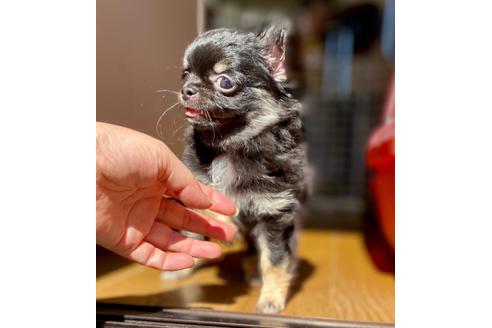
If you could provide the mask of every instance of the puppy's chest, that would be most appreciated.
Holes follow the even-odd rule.
[[[224,193],[228,194],[232,192],[233,186],[240,180],[241,169],[237,163],[228,156],[226,154],[222,154],[214,159],[209,165],[206,169],[206,173],[212,187],[217,189]]]

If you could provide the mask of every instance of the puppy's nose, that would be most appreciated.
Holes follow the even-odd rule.
[[[185,100],[187,100],[195,94],[197,93],[197,90],[194,88],[190,86],[186,87],[185,87],[181,90],[182,96]]]

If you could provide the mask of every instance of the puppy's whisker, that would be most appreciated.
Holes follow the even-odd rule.
[[[161,93],[166,92],[174,94],[178,96],[179,96],[179,92],[175,91],[176,90],[161,89],[160,90],[156,90],[157,93]]]
[[[212,143],[215,143],[216,134],[215,133],[215,128],[213,124],[212,126],[213,138]]]
[[[206,115],[206,117],[210,123],[212,128],[213,137],[212,142],[213,145],[215,141],[215,130],[214,126],[213,121],[209,112],[207,111],[205,111]]]
[[[177,133],[175,132],[177,132],[181,129],[186,125],[186,122],[183,124],[175,130],[173,131],[173,135]]]
[[[179,101],[177,102],[165,110],[160,116],[157,122],[156,127],[156,131],[158,135],[161,139],[163,138],[160,127],[160,123],[164,116],[172,109],[176,107],[179,103]]]

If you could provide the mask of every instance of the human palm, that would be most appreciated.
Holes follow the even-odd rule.
[[[96,223],[97,243],[124,257],[152,267],[164,270],[177,270],[193,266],[193,257],[214,258],[220,255],[220,247],[213,243],[185,237],[171,228],[188,230],[224,240],[232,240],[235,231],[233,227],[194,212],[191,208],[208,209],[226,215],[234,214],[235,208],[231,201],[221,194],[197,181],[186,168],[162,142],[144,134],[121,127],[97,122],[96,199],[97,218]]]

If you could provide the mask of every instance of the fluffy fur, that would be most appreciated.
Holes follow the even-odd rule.
[[[200,35],[186,49],[183,63],[184,69],[181,101],[188,114],[187,144],[183,158],[184,162],[201,181],[219,190],[234,200],[240,213],[232,219],[247,240],[251,253],[259,253],[258,262],[263,285],[257,307],[261,312],[278,312],[284,308],[295,265],[297,219],[307,191],[306,176],[307,165],[300,113],[301,104],[291,96],[286,86],[285,57],[285,31],[274,27],[258,35],[226,29],[213,30]]]

